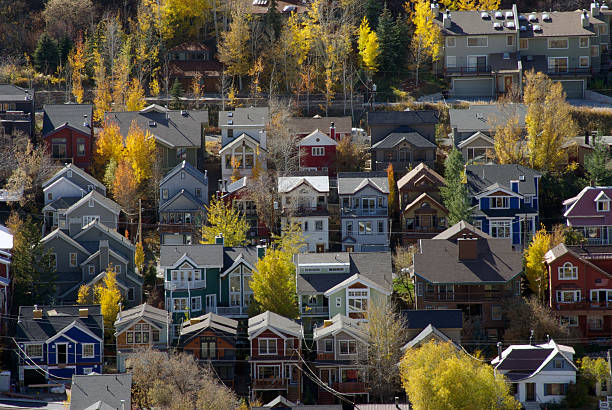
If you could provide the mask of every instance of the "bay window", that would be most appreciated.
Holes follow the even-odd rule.
[[[511,221],[496,221],[494,220],[490,222],[490,234],[495,238],[510,238],[511,234]]]
[[[575,303],[580,301],[581,299],[581,291],[579,290],[563,290],[561,291],[557,291],[557,302],[562,303]]]

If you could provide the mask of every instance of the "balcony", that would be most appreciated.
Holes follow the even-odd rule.
[[[563,303],[556,301],[552,302],[557,311],[563,311],[586,310],[606,310],[612,307],[612,301],[604,302],[593,301],[589,301],[585,299],[585,300],[578,302]]]
[[[371,216],[388,216],[388,211],[386,207],[384,208],[365,209],[361,208],[341,208],[341,217],[348,217]]]
[[[491,74],[492,70],[491,66],[487,65],[488,66],[480,65],[479,66],[457,67],[448,67],[444,69],[444,74],[450,76],[476,76],[486,74]]]
[[[177,280],[171,281],[165,281],[165,288],[172,291],[181,290],[193,289],[204,288],[206,287],[206,281],[202,280],[193,280],[189,281],[185,280],[181,281]]]
[[[252,390],[283,390],[287,389],[288,383],[288,379],[278,378],[271,379],[252,379]]]
[[[304,316],[329,316],[329,307],[327,306],[308,306],[306,305],[301,307],[301,314]]]
[[[547,75],[552,77],[559,76],[565,76],[586,75],[592,75],[595,71],[591,68],[567,68],[566,70],[550,68],[547,71]]]
[[[341,383],[333,383],[333,389],[341,393],[368,393],[368,387],[367,383],[363,382],[345,382]]]
[[[217,306],[216,308],[216,312],[218,315],[225,316],[232,316],[247,315],[248,313],[247,314],[248,307],[234,306],[226,307],[228,306]]]
[[[443,292],[439,293],[433,292],[425,292],[423,296],[423,301],[434,302],[440,301],[469,302],[498,301],[504,298],[512,298],[517,297],[513,291],[497,291],[493,290],[487,291],[476,290],[472,292]]]
[[[0,112],[0,122],[30,122],[31,120],[30,114],[19,111],[11,112],[12,111],[7,111],[5,112]]]

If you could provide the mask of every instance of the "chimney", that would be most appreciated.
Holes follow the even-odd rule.
[[[202,321],[201,320],[198,316],[198,318],[192,318],[189,322],[190,327],[192,325],[198,324]]]
[[[443,14],[443,27],[446,28],[450,28],[452,23],[451,19],[451,15],[450,11],[446,10]]]
[[[90,126],[88,119],[87,113],[83,115],[84,119],[83,126],[89,128]]]
[[[502,344],[501,342],[497,342],[498,357],[500,361],[502,358]]]
[[[334,140],[336,140],[336,131],[334,122],[331,122],[330,125],[330,138]]]
[[[585,9],[581,15],[582,28],[588,28],[589,26],[589,16],[586,10]]]
[[[477,238],[468,237],[464,234],[462,238],[457,238],[458,256],[459,261],[468,260],[474,260],[478,258],[477,246],[477,242],[478,242]]]
[[[265,257],[267,247],[265,241],[266,240],[261,240],[259,245],[257,245],[257,255],[258,259],[263,259],[261,258]]]
[[[87,318],[88,316],[88,308],[79,308],[79,317],[82,318]]]
[[[34,305],[33,314],[33,319],[42,319],[42,309],[39,309],[38,305]]]
[[[431,5],[431,11],[435,19],[436,17],[437,19],[439,12],[440,8],[438,3],[436,2],[432,2]]]
[[[331,320],[324,320],[323,328],[325,328],[331,326],[333,323],[333,321]]]
[[[224,239],[223,234],[219,233],[215,238],[215,244],[219,245],[223,245],[224,247]]]
[[[600,12],[600,7],[599,3],[595,2],[594,2],[590,4],[590,11],[592,16],[595,17],[599,16]]]

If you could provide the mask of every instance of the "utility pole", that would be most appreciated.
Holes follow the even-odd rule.
[[[141,199],[139,199],[139,210],[138,208],[139,214],[138,228],[137,239],[140,244],[142,241],[142,212]]]

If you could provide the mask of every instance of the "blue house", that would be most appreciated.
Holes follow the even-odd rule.
[[[73,375],[82,375],[94,372],[102,373],[104,329],[100,305],[46,306],[20,306],[15,340],[17,344],[18,368],[20,385],[27,386],[32,384],[57,383],[69,383]]]
[[[519,245],[528,243],[538,224],[539,212],[539,182],[541,175],[535,170],[516,164],[489,164],[485,165],[466,165],[467,188],[473,207],[472,213],[474,226],[495,238],[511,238],[513,244]]]

